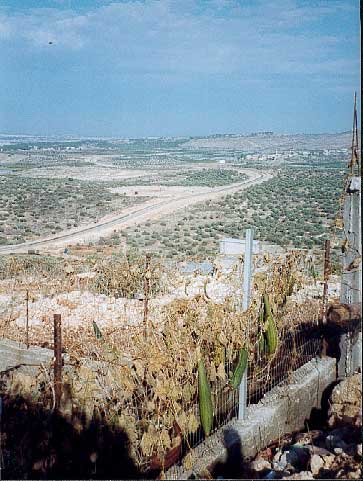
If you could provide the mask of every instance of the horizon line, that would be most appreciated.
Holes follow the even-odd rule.
[[[49,134],[31,133],[33,134],[25,133],[6,133],[0,132],[0,137],[30,137],[34,138],[38,137],[65,138],[73,138],[95,140],[103,139],[104,140],[118,140],[141,139],[154,139],[177,138],[206,138],[216,136],[227,136],[231,135],[236,136],[249,136],[253,134],[264,134],[288,136],[299,135],[335,135],[351,133],[351,130],[337,131],[313,132],[277,132],[269,130],[257,130],[259,131],[241,132],[217,132],[203,135],[199,134],[193,135],[184,135],[180,134],[176,135],[163,135],[125,136],[88,135],[84,134],[54,134],[56,133]],[[49,142],[46,139],[45,142]]]

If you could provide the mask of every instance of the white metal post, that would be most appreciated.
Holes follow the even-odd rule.
[[[243,296],[242,307],[245,312],[249,307],[250,303],[250,296],[252,276],[252,266],[253,244],[253,229],[247,229],[246,234],[243,276]],[[247,384],[248,370],[247,366],[246,366],[239,389],[239,402],[238,419],[241,420],[245,419],[246,415],[247,407]]]

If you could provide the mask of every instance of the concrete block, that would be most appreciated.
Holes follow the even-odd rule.
[[[8,370],[20,365],[38,366],[42,363],[46,364],[51,362],[54,354],[52,350],[35,346],[30,346],[28,350],[25,344],[7,339],[0,339],[0,372]],[[31,368],[30,372],[34,372]]]
[[[243,459],[251,458],[273,441],[284,435],[305,428],[305,421],[309,419],[312,409],[321,407],[321,401],[324,390],[336,380],[336,359],[325,357],[327,358],[315,358],[294,372],[288,384],[280,385],[274,388],[257,404],[248,406],[246,419],[242,421],[233,420],[194,449],[194,456],[196,460],[191,470],[186,471],[181,467],[174,467],[166,473],[167,479],[186,479],[193,473],[199,473],[217,462],[225,462],[229,452],[237,446]]]
[[[362,334],[359,330],[341,335],[339,345],[341,355],[338,364],[338,377],[342,379],[353,374],[358,368],[362,369]]]
[[[362,332],[359,332],[359,333],[355,341],[353,341],[352,352],[352,370],[355,371],[359,368],[362,373]]]

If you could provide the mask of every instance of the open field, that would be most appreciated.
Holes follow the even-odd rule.
[[[70,178],[65,180],[36,179],[10,175],[12,176],[0,176],[0,244],[16,244],[36,238],[40,236],[54,235],[66,229],[70,229],[98,219],[110,211],[119,211],[129,206],[143,202],[144,198],[138,197],[133,199],[116,193],[112,193],[99,183],[76,181]]]
[[[177,170],[171,166],[165,170],[161,174],[159,170],[149,168],[142,170],[138,170],[123,168],[110,164],[101,164],[97,162],[94,164],[77,166],[57,166],[41,168],[33,168],[22,175],[33,178],[75,179],[80,181],[116,183],[123,186],[138,186],[159,185],[182,186],[188,187],[197,186],[214,187],[244,181],[246,176],[235,167],[229,168],[219,168],[214,164],[210,164],[194,165],[188,169],[181,167]]]
[[[160,199],[156,197],[146,201],[139,207],[134,207],[125,209],[121,212],[113,213],[103,217],[100,221],[64,232],[60,232],[56,235],[35,241],[30,241],[17,246],[5,247],[0,247],[0,253],[4,254],[12,252],[23,252],[32,247],[39,248],[46,246],[48,248],[54,246],[64,246],[70,243],[94,241],[105,235],[109,235],[118,230],[140,223],[153,221],[163,216],[170,214],[176,210],[184,209],[189,206],[195,203],[222,196],[227,192],[233,192],[241,190],[250,186],[256,183],[262,182],[271,177],[271,174],[262,174],[251,170],[246,181],[225,187],[211,188],[206,191],[204,188],[200,191],[198,189],[183,191],[180,196],[175,196],[175,192],[169,192],[169,196]],[[123,200],[131,197],[123,196]],[[149,197],[141,197],[142,201]],[[137,195],[132,197],[140,199]]]
[[[173,257],[187,255],[213,256],[218,252],[220,240],[225,237],[242,238],[246,228],[254,227],[256,239],[278,244],[285,247],[322,248],[327,237],[331,235],[333,222],[339,210],[339,200],[343,178],[342,172],[338,170],[323,170],[282,169],[264,182],[249,186],[248,190],[236,190],[228,193],[220,199],[209,199],[189,207],[177,215],[169,215],[158,221],[148,222],[141,226],[130,227],[120,236],[133,248],[154,252]],[[118,235],[114,233],[110,240],[111,244],[117,242]]]
[[[338,199],[342,181],[348,134],[304,135],[291,136],[267,133],[245,135],[218,135],[205,138],[100,140],[93,139],[46,142],[42,139],[5,139],[0,154],[0,231],[1,253],[20,252],[30,248],[51,249],[78,243],[94,243],[161,252],[167,256],[184,255],[212,255],[217,252],[219,239],[225,236],[242,237],[246,227],[254,226],[257,238],[282,245],[301,247],[322,247],[329,224],[338,210]]]

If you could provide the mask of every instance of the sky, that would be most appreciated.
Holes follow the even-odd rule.
[[[194,136],[218,133],[244,133],[268,130],[283,133],[310,133],[347,131],[351,129],[354,90],[360,92],[360,41],[359,0],[145,0],[141,1],[73,0],[0,0],[0,133],[20,134],[102,136],[118,137],[171,136]]]

